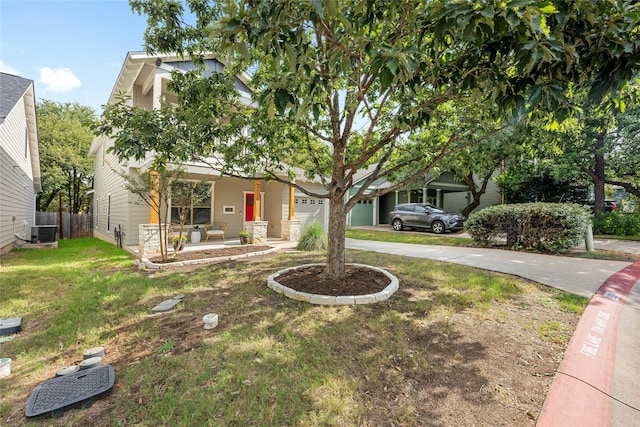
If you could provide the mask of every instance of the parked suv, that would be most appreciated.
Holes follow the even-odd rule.
[[[605,200],[604,205],[604,211],[607,212],[611,212],[615,210],[617,206],[617,202],[614,200]],[[592,213],[596,212],[595,211],[595,206],[593,201],[589,201],[588,203],[587,201],[587,206],[590,208]]]
[[[389,213],[390,224],[394,230],[399,231],[405,228],[426,229],[430,229],[437,234],[441,234],[447,231],[456,232],[461,231],[464,227],[465,217],[457,214],[448,213],[441,209],[429,204],[417,203],[406,203],[395,206],[393,210]]]

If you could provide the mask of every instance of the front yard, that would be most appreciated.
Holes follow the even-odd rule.
[[[347,260],[386,268],[400,279],[400,289],[386,302],[361,306],[314,306],[286,298],[267,289],[266,276],[285,267],[324,260],[320,253],[279,253],[244,260],[157,272],[136,270],[128,253],[96,239],[60,240],[58,251],[18,250],[2,259],[0,317],[23,317],[22,330],[12,341],[0,344],[0,356],[13,359],[11,376],[0,380],[0,421],[7,425],[241,425],[350,425],[369,426],[402,425],[533,425],[566,345],[587,300],[519,279],[444,263],[353,251],[347,251]],[[80,363],[84,351],[95,346],[105,346],[104,362],[115,366],[116,380],[112,393],[86,409],[70,409],[58,420],[25,418],[25,405],[31,391],[61,368]],[[157,303],[181,293],[184,301],[171,311],[159,314],[150,311]],[[219,326],[205,331],[201,318],[209,313],[219,314]]]

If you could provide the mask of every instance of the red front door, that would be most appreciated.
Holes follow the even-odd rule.
[[[254,220],[254,194],[252,193],[246,193],[245,196],[245,222],[249,222]]]

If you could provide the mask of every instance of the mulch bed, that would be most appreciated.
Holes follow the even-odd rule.
[[[273,248],[269,246],[249,245],[244,245],[242,246],[232,246],[200,250],[196,251],[182,251],[175,254],[171,254],[168,263],[191,260],[196,260],[220,258],[224,258],[232,256],[264,251]],[[161,257],[158,256],[148,259],[152,262],[160,264],[165,263]]]
[[[390,279],[381,272],[361,266],[351,266],[347,265],[345,269],[347,273],[345,277],[337,280],[326,278],[323,273],[325,266],[310,266],[289,271],[277,277],[277,282],[296,291],[314,294],[333,296],[345,296],[374,294],[383,290],[390,284]]]

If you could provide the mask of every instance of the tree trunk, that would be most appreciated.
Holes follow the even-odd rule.
[[[605,212],[605,191],[604,187],[605,183],[605,161],[604,157],[605,133],[599,133],[596,138],[594,150],[595,166],[594,173],[592,177],[594,185],[594,206],[595,212]]]
[[[344,276],[345,272],[345,239],[346,209],[341,196],[335,200],[330,200],[330,207],[327,256],[324,275],[328,278],[337,279]]]
[[[326,264],[324,274],[328,279],[338,279],[344,277],[345,273],[345,233],[347,208],[346,210],[344,199],[348,186],[345,181],[344,158],[344,146],[342,143],[334,144],[333,162],[334,166],[329,191],[329,220],[328,243]],[[335,123],[338,121],[331,120]]]
[[[483,181],[480,189],[477,189],[475,182],[473,179],[473,173],[469,173],[468,175],[464,177],[464,181],[467,185],[474,199],[462,210],[461,214],[467,218],[471,212],[480,205],[480,200],[482,195],[486,192],[487,186],[489,181],[493,175],[493,170],[483,177]]]
[[[57,196],[60,189],[55,189],[45,196],[43,193],[37,198],[37,211],[43,212],[47,210],[51,203],[56,197]]]

